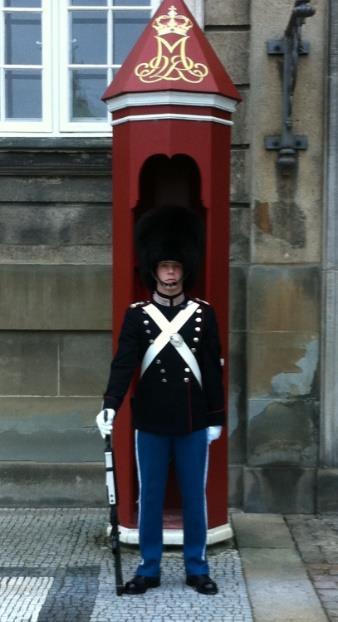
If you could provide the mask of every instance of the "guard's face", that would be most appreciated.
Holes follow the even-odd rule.
[[[159,262],[156,271],[156,275],[158,283],[158,286],[168,294],[174,294],[182,289],[183,269],[182,265],[180,262],[169,260]]]

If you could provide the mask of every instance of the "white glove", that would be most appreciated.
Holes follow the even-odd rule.
[[[100,411],[96,418],[96,423],[103,440],[107,435],[111,435],[113,427],[113,421],[116,414],[115,409],[105,409]],[[106,421],[105,418],[105,412],[106,414]]]
[[[209,444],[215,440],[217,440],[220,436],[222,432],[222,426],[209,426],[207,429],[207,439]]]

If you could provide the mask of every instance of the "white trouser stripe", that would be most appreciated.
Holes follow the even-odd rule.
[[[205,562],[206,558],[207,537],[208,525],[208,519],[207,500],[206,489],[208,476],[209,456],[209,445],[208,440],[207,429],[205,430],[206,434],[206,443],[207,443],[205,463],[204,480],[204,510],[206,530],[206,537],[204,547],[203,546],[202,558]]]
[[[140,534],[141,509],[141,503],[142,487],[141,476],[139,459],[138,446],[138,430],[135,430],[135,452],[136,462],[138,481],[138,489],[139,493],[138,498],[137,504],[138,502],[138,528]],[[144,564],[144,560],[142,559],[141,558],[140,565]]]

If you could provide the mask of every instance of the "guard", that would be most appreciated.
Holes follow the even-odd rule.
[[[217,593],[217,585],[210,577],[206,555],[207,521],[206,488],[208,465],[208,444],[220,436],[225,419],[220,344],[215,314],[208,302],[188,297],[187,292],[194,284],[203,254],[204,239],[202,221],[195,211],[183,207],[167,206],[148,211],[138,220],[136,228],[136,246],[141,276],[153,294],[150,301],[133,303],[126,312],[119,339],[118,350],[112,362],[108,385],[104,396],[103,409],[108,409],[108,421],[104,420],[103,410],[96,417],[97,424],[103,437],[111,432],[114,418],[124,398],[136,368],[140,368],[140,375],[132,401],[133,423],[135,431],[135,448],[139,482],[139,536],[141,560],[133,579],[127,582],[125,589],[126,594],[141,594],[160,585],[160,567],[162,551],[162,528],[164,499],[170,460],[174,461],[177,478],[182,498],[184,538],[183,550],[187,584],[201,593],[211,595]]]

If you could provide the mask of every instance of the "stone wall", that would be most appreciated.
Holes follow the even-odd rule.
[[[325,130],[325,159],[323,233],[321,319],[321,374],[320,445],[317,506],[319,511],[338,512],[338,498],[336,493],[338,486],[338,238],[338,84],[338,6],[335,0],[328,0],[328,67],[326,84],[327,90],[327,120]]]
[[[93,416],[99,409],[111,356],[111,175],[110,140],[67,139],[46,141],[29,139],[0,139],[0,173],[1,177],[0,222],[0,457],[1,504],[30,504],[103,502],[102,445],[94,427]]]
[[[311,1],[317,13],[305,23],[302,34],[310,44],[310,55],[300,59],[293,105],[294,132],[309,136],[309,149],[300,153],[297,171],[286,179],[276,169],[276,153],[264,149],[264,137],[281,134],[281,58],[267,56],[266,41],[283,37],[294,4],[293,0],[281,3],[277,0],[230,2],[206,1],[206,29],[208,36],[242,93],[243,101],[234,117],[231,206],[232,219],[231,242],[231,330],[229,428],[230,454],[230,504],[240,506],[249,511],[311,511],[315,510],[319,439],[319,377],[321,262],[321,227],[323,204],[323,152],[324,98],[326,67],[325,45],[327,21],[327,2]]]
[[[226,67],[229,74],[239,90],[242,97],[242,101],[233,117],[232,145],[231,192],[230,202],[231,210],[230,280],[231,286],[230,299],[231,303],[230,316],[230,354],[229,437],[229,502],[231,506],[241,507],[243,503],[243,468],[246,463],[246,371],[247,325],[246,302],[247,276],[250,259],[250,179],[249,175],[250,157],[249,117],[250,85],[249,57],[250,53],[250,5],[248,0],[225,2],[218,0],[206,0],[205,27],[208,38]]]
[[[251,511],[311,511],[315,510],[319,439],[318,428],[321,261],[321,229],[323,169],[323,140],[326,19],[327,1],[312,0],[317,14],[308,20],[302,34],[310,43],[310,55],[301,59],[294,101],[295,132],[309,137],[309,150],[300,154],[297,173],[286,180],[276,172],[276,153],[264,150],[264,137],[281,133],[281,82],[280,59],[266,55],[266,40],[282,37],[294,0],[205,0],[204,13],[206,34],[244,98],[234,117],[232,144],[231,220],[230,398],[229,402],[230,484],[230,504]],[[102,444],[93,424],[93,417],[99,408],[111,357],[111,235],[110,224],[111,196],[110,139],[0,139],[0,292],[0,480],[2,487],[1,504],[105,503],[102,482]]]
[[[307,20],[301,36],[310,43],[310,54],[300,59],[293,105],[294,134],[306,134],[309,141],[309,149],[299,153],[298,165],[293,174],[285,177],[276,168],[276,152],[264,150],[264,137],[281,134],[281,62],[278,57],[267,55],[265,45],[267,39],[279,39],[282,35],[294,4],[291,0],[281,3],[276,0],[260,0],[251,4],[250,73],[252,77],[250,96],[251,109],[250,128],[251,158],[250,192],[251,212],[251,255],[248,275],[247,406],[247,465],[244,470],[244,507],[249,511],[311,512],[315,510],[318,455],[319,394],[320,280],[323,165],[323,123],[324,115],[326,2],[312,1],[317,13]]]

